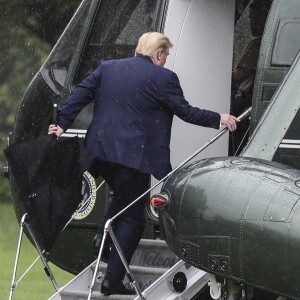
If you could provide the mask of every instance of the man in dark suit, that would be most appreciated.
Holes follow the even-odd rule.
[[[184,121],[197,125],[219,129],[220,124],[224,124],[233,132],[236,128],[236,118],[228,114],[221,114],[191,106],[185,99],[177,76],[173,71],[163,68],[172,45],[168,38],[161,33],[153,32],[142,35],[137,46],[135,57],[124,59],[103,61],[97,69],[79,85],[75,87],[62,108],[58,113],[57,126],[49,125],[49,134],[61,135],[72,123],[82,108],[94,100],[95,104],[93,118],[86,137],[86,151],[94,160],[91,170],[93,175],[101,175],[106,181],[114,193],[99,229],[98,237],[95,242],[99,247],[106,221],[115,215],[148,189],[150,174],[159,179],[163,178],[171,169],[169,148],[173,116],[176,115]],[[114,231],[126,258],[129,262],[142,236],[145,224],[144,211],[147,196],[119,216],[114,222]],[[106,295],[115,294],[130,294],[134,292],[126,289],[122,282],[125,272],[123,265],[114,247],[109,256],[106,275],[101,287],[101,292]]]

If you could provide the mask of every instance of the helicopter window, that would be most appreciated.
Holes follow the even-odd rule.
[[[283,19],[280,20],[273,49],[271,64],[273,66],[290,66],[297,54],[300,48],[300,37],[299,33],[300,29],[300,19]]]
[[[67,72],[66,68],[62,67],[64,68],[57,68],[53,67],[51,70],[51,71],[53,75],[53,77],[58,84],[60,84],[61,87],[62,85],[63,87],[64,83],[66,76]]]
[[[86,25],[87,20],[86,16],[89,14],[89,10],[91,6],[91,1],[84,1],[79,8],[66,29],[62,38],[58,42],[47,60],[42,68],[41,72],[44,79],[54,92],[58,94],[62,92],[62,89],[64,85],[69,68],[71,62],[72,62],[74,54],[76,53],[76,49],[81,40],[80,38],[74,38],[74,36],[78,36],[78,33],[82,32],[82,31]]]
[[[103,59],[111,59],[128,57],[133,56],[136,44],[138,39],[144,32],[156,30],[157,14],[161,1],[153,0],[126,0],[122,1],[116,0],[106,0],[101,2],[91,30],[90,36],[83,54],[79,68],[75,78],[75,85],[80,82],[96,68]]]
[[[270,8],[272,0],[268,0],[264,1],[260,0],[252,0],[247,5],[237,21],[235,27],[234,52],[234,56],[232,78],[232,93],[231,110],[232,114],[238,116],[244,111],[252,105],[252,98],[257,65],[261,43],[266,21]],[[236,155],[240,153],[247,142],[249,135],[249,131],[250,121],[247,120],[243,122],[236,132],[231,133],[230,146],[229,151],[230,155]],[[271,88],[266,91],[265,96],[268,97],[273,90]]]

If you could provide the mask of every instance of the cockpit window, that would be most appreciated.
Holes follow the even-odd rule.
[[[70,22],[68,26],[60,39],[51,53],[49,57],[42,68],[42,75],[44,79],[53,91],[58,94],[61,93],[64,85],[69,68],[78,47],[78,44],[82,42],[80,35],[88,24],[89,11],[91,7],[91,1],[83,1],[76,13]]]
[[[126,57],[133,56],[136,43],[140,35],[148,31],[158,30],[159,19],[162,5],[167,1],[149,0],[111,0],[95,1],[85,0],[81,4],[76,13],[72,19],[41,70],[41,74],[48,85],[56,94],[62,94],[68,84],[67,93],[73,83],[78,84],[97,67],[103,59],[121,58]]]
[[[290,66],[297,54],[300,48],[300,37],[299,33],[300,27],[300,19],[294,18],[292,19],[284,19],[280,20],[277,30],[277,32],[272,54],[271,63],[272,66]]]
[[[158,11],[158,6],[161,1],[153,0],[103,0],[101,3],[94,21],[89,39],[82,57],[79,69],[75,78],[75,84],[79,83],[99,65],[103,59],[109,59],[129,57],[134,55],[134,51],[139,37],[145,32],[150,31],[157,30],[156,26]]]

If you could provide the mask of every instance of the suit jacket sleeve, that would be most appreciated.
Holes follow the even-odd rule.
[[[96,90],[99,86],[101,81],[102,66],[100,65],[94,72],[74,88],[67,99],[62,108],[58,112],[57,123],[65,132],[73,122],[82,109],[94,99]]]
[[[168,77],[165,84],[160,87],[164,96],[163,101],[165,105],[169,109],[177,116],[186,122],[197,125],[201,126],[214,128],[219,130],[220,124],[220,114],[212,111],[191,106],[187,100],[184,97],[177,75],[173,72],[169,72]]]

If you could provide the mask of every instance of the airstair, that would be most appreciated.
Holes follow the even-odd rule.
[[[201,292],[208,282],[208,274],[187,264],[175,256],[169,249],[164,241],[160,240],[150,240],[142,239],[131,261],[130,269],[136,280],[143,295],[146,300],[197,299],[193,297]],[[89,291],[96,265],[96,260],[72,280],[51,297],[48,300],[84,300],[88,299]],[[103,280],[106,268],[106,264],[100,263],[97,273],[96,281],[91,299],[104,300],[127,300],[140,299],[137,295],[132,296],[118,295],[105,296],[100,293],[101,282]],[[130,284],[125,278],[125,284],[128,288]]]

